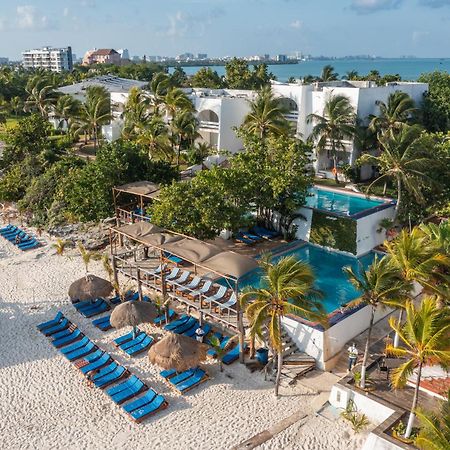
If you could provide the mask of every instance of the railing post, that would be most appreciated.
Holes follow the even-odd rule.
[[[138,290],[139,300],[142,301],[143,301],[142,287],[141,280],[141,274],[140,269],[138,265],[136,265],[137,273],[137,280]]]
[[[237,298],[236,306],[237,318],[237,322],[239,337],[239,347],[240,345],[239,354],[239,360],[242,365],[245,361],[244,353],[245,333],[243,323],[243,318],[239,300],[238,285],[238,281],[236,280],[235,290],[236,300]]]
[[[114,288],[116,292],[116,295],[119,295],[120,293],[119,281],[118,276],[117,269],[116,256],[114,255],[112,255],[112,264],[113,272],[114,284],[115,284]]]

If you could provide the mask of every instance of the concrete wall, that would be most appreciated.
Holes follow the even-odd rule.
[[[370,433],[363,446],[361,450],[404,450],[405,447],[402,447],[386,440],[382,437],[374,434],[375,433]]]
[[[297,212],[302,215],[308,220],[299,219],[295,219],[292,224],[298,227],[296,234],[296,239],[303,240],[309,242],[310,236],[311,226],[312,222],[313,210],[309,208],[300,208]]]
[[[219,130],[219,149],[235,153],[241,150],[243,145],[241,140],[236,135],[236,133],[233,128],[235,127],[239,127],[243,122],[250,110],[249,102],[243,98],[222,98],[221,111]]]

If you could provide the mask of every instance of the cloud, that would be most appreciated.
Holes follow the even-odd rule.
[[[302,28],[303,24],[303,22],[297,19],[298,20],[294,20],[291,24],[290,22],[290,27],[294,29],[298,29]]]
[[[53,27],[46,16],[39,13],[35,7],[30,5],[19,5],[16,9],[16,13],[17,15],[15,23],[16,27],[23,30],[45,30],[49,29]]]
[[[439,8],[447,6],[450,6],[450,0],[420,0],[419,3],[423,6],[424,6],[436,9]]]
[[[383,10],[389,10],[396,9],[402,4],[403,0],[352,0],[351,8],[360,14],[367,14],[372,13]]]

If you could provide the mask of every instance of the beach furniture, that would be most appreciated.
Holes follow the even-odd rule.
[[[147,336],[146,333],[142,332],[141,332],[135,338],[128,341],[117,346],[122,350],[125,351],[133,346],[142,343],[146,336]]]
[[[165,313],[155,319],[153,321],[155,325],[159,325],[163,323],[165,323],[166,319]],[[171,309],[169,309],[168,313],[169,317],[169,321],[170,320],[175,316],[175,311]]]
[[[174,376],[178,373],[175,369],[168,369],[160,372],[160,374],[163,378],[168,379]]]
[[[84,310],[85,309],[89,309],[99,305],[102,303],[102,299],[97,299],[93,301],[79,301],[75,303],[72,304],[74,308],[78,311]]]
[[[189,317],[187,321],[184,323],[172,329],[171,331],[178,334],[182,334],[192,328],[192,327],[197,325],[198,328],[198,320],[192,317]]]
[[[60,311],[58,311],[54,319],[51,320],[37,325],[38,330],[42,331],[47,328],[53,327],[59,324],[64,317],[63,313]]]
[[[78,340],[79,340],[84,336],[78,328],[74,329],[69,335],[59,338],[55,339],[51,342],[54,347],[59,348],[73,343]]]
[[[253,234],[249,232],[243,232],[242,235],[251,240],[256,241],[254,242],[259,242],[263,240],[264,239],[263,237],[256,234]]]
[[[108,306],[107,302],[102,299],[101,300],[101,301],[93,306],[89,308],[85,308],[78,310],[84,317],[89,318],[102,313],[110,309],[109,304]]]
[[[181,264],[183,263],[183,259],[171,254],[172,253],[167,252],[163,252],[163,255],[165,259],[171,262],[176,265]]]
[[[17,246],[23,251],[30,250],[34,248],[36,248],[40,246],[40,244],[37,240],[33,239],[33,240],[24,245],[21,244]]]
[[[194,368],[177,375],[168,379],[169,383],[179,392],[183,394],[204,382],[209,378],[205,371],[200,368]]]
[[[239,357],[240,349],[240,345],[236,345],[235,347],[228,352],[223,356],[222,361],[223,363],[228,365],[232,363],[238,359]],[[244,346],[244,352],[246,348],[246,343]]]
[[[217,305],[221,310],[229,308],[233,306],[237,303],[237,298],[235,292],[233,292],[229,299],[229,300],[224,303],[217,303]]]
[[[60,331],[67,329],[71,324],[68,319],[64,317],[60,322],[60,323],[54,326],[46,328],[41,332],[46,336],[50,336]]]
[[[152,276],[154,279],[158,276],[162,274],[160,273],[165,270],[167,266],[166,264],[162,264],[164,265],[159,265],[156,269],[150,270],[146,272],[146,275]]]
[[[150,336],[146,335],[143,340],[139,343],[136,344],[129,348],[123,350],[130,356],[134,356],[146,350],[154,343],[154,339]]]
[[[191,274],[191,272],[189,271],[183,271],[181,274],[181,275],[176,278],[171,280],[167,280],[167,284],[172,287],[173,287],[176,285],[181,285],[186,282]]]
[[[227,291],[227,288],[224,286],[220,286],[218,290],[214,295],[201,298],[202,302],[206,302],[208,303],[212,302],[216,302],[224,297]]]
[[[84,336],[82,339],[75,343],[74,343],[71,345],[64,348],[60,349],[61,353],[63,353],[65,355],[79,349],[79,348],[84,347],[88,342],[89,344],[90,340],[87,336]]]
[[[168,404],[164,397],[156,393],[153,389],[149,389],[144,395],[129,403],[123,405],[123,409],[130,415],[133,420],[139,423],[142,422],[145,418],[150,416],[163,409],[167,408]]]
[[[82,347],[78,348],[78,349],[67,354],[65,354],[66,358],[70,361],[75,361],[84,357],[93,351],[95,351],[97,348],[93,342],[90,341]]]
[[[237,233],[234,237],[235,240],[239,242],[243,243],[250,246],[250,245],[254,245],[256,242],[256,241],[245,236],[241,233]]]
[[[172,331],[175,328],[183,324],[189,320],[190,316],[186,315],[184,315],[179,318],[179,319],[164,326],[164,329],[168,331]]]
[[[128,370],[127,370],[122,366],[116,366],[113,370],[102,376],[97,378],[94,377],[92,381],[96,387],[103,389],[116,382],[123,378],[126,378],[129,374]]]
[[[111,360],[111,356],[107,353],[100,350],[101,354],[101,356],[88,364],[81,367],[80,368],[81,372],[86,375],[87,374],[92,371],[101,369],[103,367],[108,364]],[[97,353],[97,350],[96,352],[93,353]],[[86,355],[89,356],[91,355]]]
[[[12,231],[17,230],[17,226],[15,226],[10,224],[0,229],[0,234],[2,235]]]
[[[116,404],[120,404],[136,396],[148,388],[139,378],[133,375],[126,380],[112,387],[108,388],[105,392]]]
[[[59,332],[55,333],[50,336],[53,340],[56,340],[71,335],[74,330],[77,329],[76,325],[72,324],[69,327]]]
[[[228,342],[229,342],[230,338],[229,336],[221,336],[219,337],[217,336],[220,342],[220,348],[223,349],[224,349]],[[216,357],[216,351],[212,348],[207,351],[207,355],[211,357]]]
[[[197,289],[203,279],[199,276],[195,276],[188,284],[184,284],[183,286],[176,286],[174,287],[177,294],[183,295],[183,293]]]
[[[133,339],[133,331],[130,332],[118,338],[117,338],[113,341],[116,346],[118,346]],[[136,337],[140,335],[141,334],[146,334],[138,329],[136,329]]]
[[[254,226],[252,230],[253,230],[254,233],[260,236],[265,239],[272,239],[278,236],[279,234],[278,232],[266,229],[266,228],[258,226]]]
[[[211,289],[212,285],[212,281],[208,280],[206,280],[202,287],[199,289],[188,292],[186,292],[186,296],[191,299],[195,300],[195,298],[205,294],[209,292]]]
[[[195,326],[183,333],[182,334],[186,336],[194,338],[196,333],[196,331],[199,326],[199,322],[197,320],[197,322],[196,326]],[[202,325],[202,329],[204,333],[204,338],[211,330],[211,325],[207,323],[205,323]]]
[[[93,325],[103,331],[106,331],[112,328],[110,321],[110,315],[108,315],[101,318],[93,320],[92,323]]]

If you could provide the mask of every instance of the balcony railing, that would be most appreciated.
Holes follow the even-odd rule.
[[[289,111],[288,113],[284,114],[285,119],[289,121],[297,122],[299,117],[299,115],[298,111],[292,110],[294,111]]]
[[[200,120],[199,123],[199,128],[202,129],[210,131],[219,131],[219,122],[209,121]]]

